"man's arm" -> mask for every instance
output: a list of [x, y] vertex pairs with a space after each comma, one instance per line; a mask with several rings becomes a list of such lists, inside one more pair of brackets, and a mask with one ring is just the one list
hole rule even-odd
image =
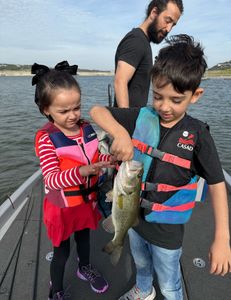
[[215, 222], [215, 231], [214, 240], [210, 250], [209, 256], [211, 265], [210, 272], [215, 274], [224, 276], [227, 272], [231, 272], [231, 261], [230, 240], [229, 223], [227, 194], [225, 184], [224, 182], [213, 184], [214, 185], [209, 185], [209, 190], [213, 207]]
[[117, 65], [114, 82], [114, 88], [117, 105], [119, 107], [124, 108], [128, 108], [129, 106], [129, 101], [128, 84], [134, 74], [136, 69], [131, 65], [127, 63], [124, 61], [119, 60]]
[[126, 161], [127, 160], [131, 160], [133, 156], [133, 146], [132, 141], [129, 134], [125, 128], [118, 123], [107, 108], [100, 106], [94, 106], [90, 111], [90, 115], [94, 122], [99, 126], [105, 131], [109, 133], [113, 138], [113, 142], [110, 151], [113, 156], [118, 160]]

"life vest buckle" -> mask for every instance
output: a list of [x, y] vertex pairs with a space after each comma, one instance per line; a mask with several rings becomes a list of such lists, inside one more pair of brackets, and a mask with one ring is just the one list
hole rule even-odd
[[146, 153], [147, 154], [152, 157], [155, 158], [159, 158], [157, 159], [162, 160], [165, 154], [165, 152], [163, 152], [157, 149], [150, 146], [148, 146]]
[[141, 190], [144, 191], [157, 191], [158, 187], [158, 184], [156, 183], [146, 182], [142, 182], [141, 186]]

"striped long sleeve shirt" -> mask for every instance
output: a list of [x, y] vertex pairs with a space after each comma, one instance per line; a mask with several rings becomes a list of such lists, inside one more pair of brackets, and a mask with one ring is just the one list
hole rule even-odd
[[[41, 136], [38, 142], [38, 154], [40, 161], [40, 165], [44, 179], [45, 184], [48, 188], [52, 189], [59, 190], [63, 188], [75, 186], [86, 183], [88, 177], [82, 177], [79, 172], [79, 167], [74, 167], [70, 169], [62, 171], [60, 171], [58, 158], [56, 154], [55, 148], [50, 139], [48, 134], [46, 133]], [[111, 156], [107, 154], [99, 154], [99, 161], [109, 161]], [[77, 141], [81, 143], [82, 137], [78, 136], [75, 136], [70, 138]]]

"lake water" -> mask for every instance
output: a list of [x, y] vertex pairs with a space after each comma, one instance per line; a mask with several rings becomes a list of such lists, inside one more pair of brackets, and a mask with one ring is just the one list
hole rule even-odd
[[[34, 87], [31, 86], [31, 77], [0, 77], [0, 203], [6, 199], [20, 184], [37, 170], [39, 166], [37, 157], [35, 157], [33, 143], [35, 131], [47, 120], [39, 113], [37, 106], [34, 103]], [[231, 141], [231, 126], [230, 122], [231, 110], [231, 80], [217, 79], [209, 79], [203, 81], [201, 86], [205, 88], [205, 93], [199, 102], [191, 107], [189, 113], [193, 116], [198, 118], [210, 125], [210, 130], [214, 138], [219, 153], [223, 168], [231, 174], [231, 157], [230, 153]], [[79, 82], [82, 90], [82, 116], [89, 119], [88, 112], [90, 107], [94, 104], [108, 105], [108, 97], [107, 92], [108, 84], [113, 84], [113, 77], [106, 77], [102, 76], [92, 77], [76, 77]]]

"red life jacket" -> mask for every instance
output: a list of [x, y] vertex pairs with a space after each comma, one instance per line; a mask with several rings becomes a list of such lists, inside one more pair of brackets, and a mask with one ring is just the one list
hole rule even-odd
[[[60, 170], [63, 171], [78, 166], [88, 165], [97, 162], [99, 157], [97, 136], [91, 125], [88, 122], [80, 121], [80, 130], [82, 138], [82, 143], [80, 144], [64, 135], [53, 123], [49, 122], [36, 132], [35, 143], [35, 149], [37, 157], [38, 155], [38, 142], [40, 138], [44, 133], [48, 133], [50, 139], [56, 150], [56, 154], [58, 158]], [[87, 179], [87, 183], [58, 190], [52, 190], [45, 186], [45, 191], [47, 199], [59, 207], [71, 207], [82, 204], [89, 201], [89, 195], [91, 200], [96, 200], [98, 183], [98, 176], [89, 176]]]

